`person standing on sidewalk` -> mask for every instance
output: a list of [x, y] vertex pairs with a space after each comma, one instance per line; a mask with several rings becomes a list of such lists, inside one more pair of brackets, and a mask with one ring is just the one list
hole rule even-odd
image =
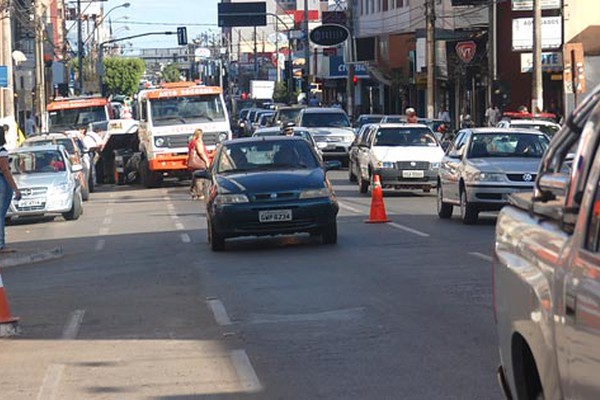
[[8, 157], [8, 152], [5, 147], [6, 143], [6, 138], [5, 136], [8, 131], [8, 126], [6, 125], [0, 127], [0, 253], [10, 252], [10, 250], [6, 248], [5, 237], [5, 219], [11, 202], [13, 198], [13, 193], [16, 200], [21, 200], [21, 193], [15, 182], [11, 173]]

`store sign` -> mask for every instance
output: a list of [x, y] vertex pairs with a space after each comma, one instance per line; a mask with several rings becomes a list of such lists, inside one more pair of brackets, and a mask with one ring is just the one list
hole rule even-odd
[[317, 45], [326, 46], [332, 46], [340, 44], [347, 40], [349, 36], [349, 31], [344, 26], [335, 24], [324, 24], [312, 30], [309, 35], [311, 41]]
[[[561, 52], [543, 52], [542, 55], [542, 68], [543, 72], [558, 72], [563, 70], [563, 58]], [[529, 73], [533, 71], [533, 53], [521, 53], [521, 73]]]
[[463, 42], [458, 42], [455, 48], [458, 56], [463, 62], [467, 64], [472, 61], [476, 54], [477, 47], [475, 41], [467, 41]]
[[[329, 79], [342, 78], [346, 78], [348, 75], [347, 65], [345, 64], [342, 56], [329, 57]], [[369, 76], [366, 66], [363, 64], [354, 64], [354, 73], [356, 77], [363, 78], [368, 78]]]
[[[533, 18], [518, 18], [513, 20], [512, 35], [513, 39], [512, 46], [513, 51], [531, 51], [533, 48]], [[560, 48], [562, 44], [562, 24], [561, 17], [542, 17], [541, 24], [542, 48], [545, 49], [551, 49]]]
[[[512, 11], [533, 11], [533, 0], [512, 0]], [[541, 0], [541, 7], [543, 10], [560, 9], [561, 7], [561, 0]]]
[[0, 87], [8, 87], [8, 67], [6, 66], [0, 66]]

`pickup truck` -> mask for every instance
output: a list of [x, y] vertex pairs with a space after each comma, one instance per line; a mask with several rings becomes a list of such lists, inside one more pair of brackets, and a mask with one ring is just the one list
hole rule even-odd
[[600, 102], [600, 85], [576, 109], [553, 139], [541, 161], [533, 192], [514, 194], [509, 197], [509, 204], [501, 210], [497, 221], [493, 268], [493, 299], [501, 364], [498, 370], [498, 381], [508, 399], [600, 399]]

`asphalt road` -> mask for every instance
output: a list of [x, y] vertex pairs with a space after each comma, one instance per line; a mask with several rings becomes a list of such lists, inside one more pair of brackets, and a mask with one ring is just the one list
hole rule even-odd
[[385, 199], [390, 224], [365, 225], [370, 199], [347, 181], [347, 171], [329, 173], [341, 203], [338, 246], [324, 246], [308, 236], [228, 241], [225, 253], [212, 253], [207, 245], [202, 203], [190, 201], [185, 184], [174, 184], [161, 189], [145, 190], [137, 186], [103, 186], [84, 206], [86, 211], [79, 221], [67, 222], [62, 219], [20, 222], [8, 227], [9, 240], [34, 246], [63, 245], [64, 259], [7, 269], [2, 274], [13, 314], [21, 317], [21, 337], [0, 340], [1, 398], [22, 399], [488, 399], [501, 398], [494, 375], [498, 360], [492, 309], [491, 280], [491, 257], [495, 219], [485, 215], [476, 226], [463, 226], [457, 219], [440, 221], [435, 214], [435, 192], [388, 194]]

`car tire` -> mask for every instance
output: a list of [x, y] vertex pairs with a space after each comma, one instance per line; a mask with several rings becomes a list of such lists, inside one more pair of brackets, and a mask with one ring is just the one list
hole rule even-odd
[[71, 209], [69, 211], [62, 214], [64, 219], [69, 221], [76, 220], [82, 215], [83, 211], [83, 205], [82, 196], [80, 192], [75, 192]]
[[349, 181], [351, 182], [355, 182], [357, 181], [357, 177], [356, 176], [353, 172], [353, 165], [352, 161], [349, 161], [348, 165], [348, 169]]
[[364, 194], [368, 192], [369, 184], [369, 180], [367, 180], [365, 181], [362, 176], [362, 174], [359, 174], [358, 177], [358, 182], [359, 192], [362, 194]]
[[468, 202], [467, 197], [466, 191], [463, 187], [460, 192], [460, 210], [461, 214], [460, 214], [462, 222], [467, 225], [471, 225], [476, 223], [478, 218], [478, 212], [475, 206], [474, 206]]
[[448, 219], [452, 217], [453, 209], [452, 204], [447, 203], [443, 201], [443, 194], [441, 185], [438, 185], [437, 194], [437, 211], [439, 218], [444, 219]]
[[332, 245], [337, 243], [337, 223], [338, 222], [334, 221], [326, 227], [321, 232], [323, 244], [325, 244]]
[[210, 244], [211, 250], [215, 252], [223, 251], [225, 248], [225, 239], [217, 233], [216, 232], [213, 226], [209, 223], [208, 235], [208, 239]]

